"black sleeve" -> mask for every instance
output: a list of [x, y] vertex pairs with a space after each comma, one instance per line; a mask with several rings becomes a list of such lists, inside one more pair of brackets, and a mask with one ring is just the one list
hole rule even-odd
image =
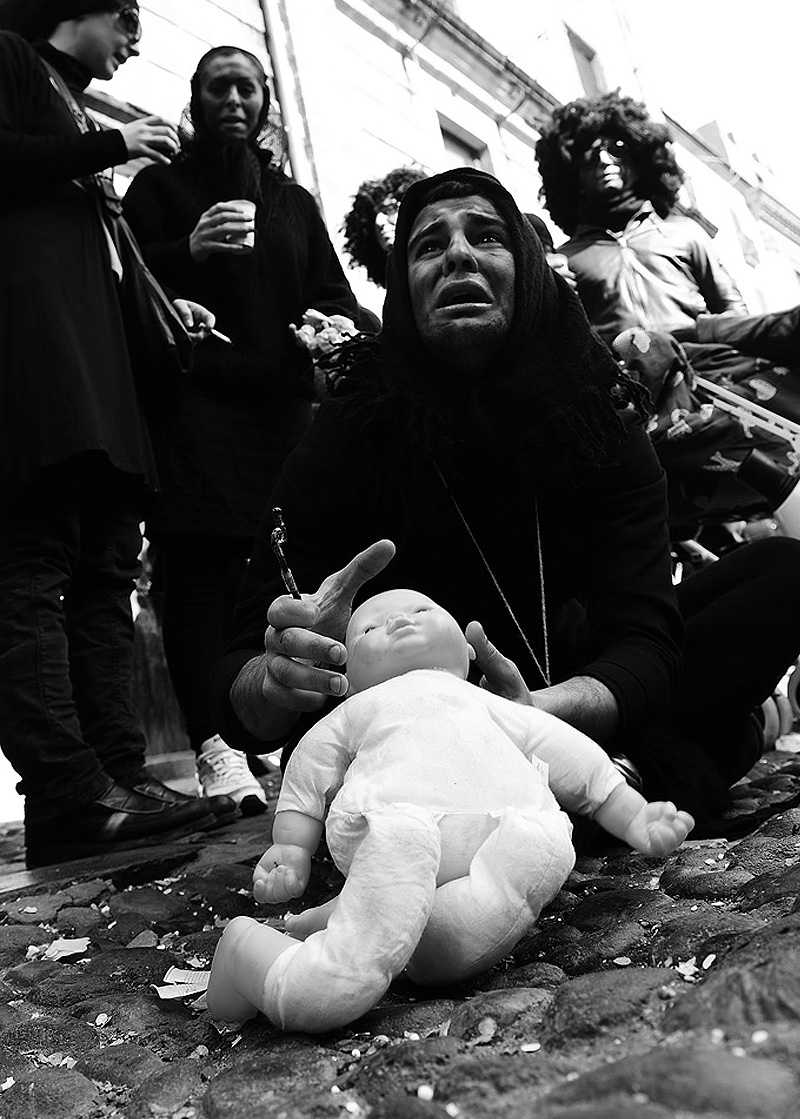
[[582, 505], [587, 526], [583, 581], [589, 638], [582, 674], [596, 678], [608, 687], [619, 703], [620, 732], [664, 712], [674, 688], [681, 662], [682, 623], [671, 578], [665, 476], [646, 434], [638, 425], [631, 430], [613, 466], [605, 467], [584, 491]]
[[[305, 436], [286, 461], [262, 520], [234, 614], [228, 648], [212, 675], [212, 700], [216, 727], [228, 743], [242, 749], [264, 753], [264, 744], [249, 734], [237, 719], [229, 700], [230, 689], [246, 662], [263, 653], [268, 607], [274, 599], [286, 592], [271, 544], [273, 504], [281, 507], [285, 518], [288, 536], [286, 554], [300, 592], [315, 592], [326, 576], [344, 566], [357, 552], [380, 537], [367, 511], [374, 507], [373, 496], [366, 491], [375, 472], [365, 468], [365, 443], [359, 436], [358, 425], [347, 417], [347, 401], [331, 400], [322, 404]], [[364, 513], [356, 522], [345, 516], [350, 504]], [[347, 492], [347, 506], [343, 505], [344, 488]]]
[[312, 196], [303, 188], [295, 185], [294, 190], [300, 193], [297, 197], [303, 211], [308, 231], [309, 249], [309, 270], [304, 282], [305, 310], [313, 308], [327, 315], [339, 314], [356, 321], [359, 313], [358, 305], [331, 241], [319, 210]]
[[177, 290], [186, 286], [186, 277], [194, 266], [189, 249], [189, 234], [174, 237], [174, 229], [169, 228], [167, 216], [168, 210], [166, 192], [168, 188], [164, 180], [161, 168], [153, 166], [142, 169], [133, 179], [123, 199], [123, 211], [141, 246], [144, 257], [149, 267], [162, 281]]
[[[32, 48], [20, 36], [0, 31], [0, 193], [6, 197], [20, 196], [30, 189], [86, 176], [125, 162], [128, 154], [122, 134], [116, 129], [83, 134], [74, 127], [66, 104], [58, 118], [49, 102], [52, 97], [61, 98], [51, 88], [44, 66]], [[52, 115], [54, 120], [64, 118], [64, 129], [50, 135], [31, 133], [31, 121], [44, 114]]]

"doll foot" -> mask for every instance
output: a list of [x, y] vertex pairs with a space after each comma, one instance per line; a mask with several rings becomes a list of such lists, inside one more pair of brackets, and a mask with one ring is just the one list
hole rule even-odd
[[304, 940], [315, 932], [325, 929], [339, 901], [340, 897], [336, 896], [323, 904], [309, 909], [297, 914], [287, 914], [284, 922], [287, 933], [292, 937], [298, 940]]
[[261, 1008], [264, 982], [270, 968], [279, 955], [296, 943], [293, 939], [248, 917], [241, 916], [233, 919], [226, 928], [215, 950], [206, 997], [207, 1006], [212, 1019], [228, 1022], [244, 1022], [255, 1016]]

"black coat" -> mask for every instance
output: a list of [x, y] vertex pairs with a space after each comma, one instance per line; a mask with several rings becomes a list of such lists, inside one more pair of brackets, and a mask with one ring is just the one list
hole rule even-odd
[[[634, 427], [610, 465], [584, 470], [578, 479], [552, 477], [535, 482], [520, 476], [511, 487], [503, 464], [484, 461], [454, 486], [459, 502], [537, 658], [544, 659], [535, 503], [537, 499], [553, 682], [575, 674], [591, 675], [609, 688], [619, 704], [621, 736], [663, 712], [677, 676], [682, 627], [670, 578], [666, 528], [664, 477], [645, 432]], [[390, 588], [408, 586], [444, 603], [462, 627], [474, 618], [482, 622], [492, 643], [518, 663], [530, 688], [542, 687], [542, 680], [430, 461], [392, 422], [364, 431], [364, 417], [352, 397], [323, 403], [308, 433], [286, 464], [272, 501], [283, 509], [288, 532], [287, 555], [301, 592], [314, 592], [324, 577], [347, 563], [359, 550], [384, 537], [394, 540], [398, 552], [384, 572], [365, 586], [362, 597]], [[216, 671], [214, 688], [219, 729], [229, 743], [253, 750], [259, 746], [238, 723], [226, 696], [244, 663], [262, 653], [266, 608], [284, 589], [270, 544], [271, 518], [266, 516], [259, 534], [235, 616], [229, 650]]]
[[[35, 50], [17, 34], [0, 31], [0, 498], [8, 498], [44, 469], [85, 451], [103, 452], [117, 468], [156, 484], [152, 451], [131, 372], [114, 276], [99, 214], [91, 194], [71, 180], [126, 161], [126, 148], [119, 130], [82, 134]], [[61, 73], [79, 101], [90, 75], [72, 59], [43, 43], [41, 51]]]
[[149, 265], [164, 284], [214, 311], [218, 329], [233, 340], [232, 347], [213, 338], [196, 347], [191, 382], [178, 416], [155, 440], [163, 491], [148, 521], [148, 534], [171, 531], [252, 537], [283, 461], [310, 422], [312, 385], [309, 357], [296, 343], [289, 329], [310, 306], [324, 313], [357, 317], [357, 304], [337, 258], [314, 199], [301, 185], [262, 167], [262, 200], [258, 203], [255, 251], [245, 256], [214, 255], [197, 264], [189, 253], [189, 236], [203, 212], [222, 198], [215, 189], [213, 172], [198, 155], [168, 165], [146, 168], [135, 178], [124, 199], [125, 214], [138, 237]]

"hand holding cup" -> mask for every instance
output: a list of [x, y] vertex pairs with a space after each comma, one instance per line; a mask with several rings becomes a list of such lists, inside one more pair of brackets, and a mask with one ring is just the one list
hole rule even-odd
[[236, 255], [245, 255], [253, 250], [255, 243], [255, 232], [256, 210], [255, 204], [244, 198], [216, 203], [202, 214], [189, 239], [190, 254], [195, 262], [202, 263], [213, 253], [226, 253]]

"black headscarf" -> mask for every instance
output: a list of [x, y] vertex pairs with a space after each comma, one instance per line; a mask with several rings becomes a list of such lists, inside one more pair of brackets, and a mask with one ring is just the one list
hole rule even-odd
[[[644, 418], [647, 394], [623, 372], [589, 323], [576, 293], [547, 264], [540, 241], [507, 190], [492, 175], [470, 168], [456, 168], [409, 186], [399, 210], [395, 243], [389, 258], [382, 333], [377, 343], [354, 342], [341, 358], [352, 367], [373, 365], [379, 379], [379, 393], [401, 411], [412, 440], [442, 461], [448, 457], [457, 470], [479, 447], [514, 466], [521, 460], [538, 471], [555, 471], [603, 463], [626, 436], [621, 411], [632, 404], [626, 418]], [[494, 205], [510, 230], [515, 262], [515, 308], [510, 332], [487, 370], [476, 380], [449, 369], [423, 344], [416, 327], [409, 291], [407, 247], [414, 222], [434, 191], [438, 192], [450, 184], [462, 184]]]
[[59, 24], [65, 21], [96, 13], [117, 11], [124, 7], [139, 8], [138, 0], [0, 0], [0, 29], [14, 31], [30, 41], [38, 39], [47, 39]]
[[[265, 71], [261, 63], [253, 54], [239, 47], [224, 45], [211, 49], [202, 56], [191, 79], [191, 96], [188, 111], [191, 130], [181, 129], [182, 158], [192, 159], [196, 165], [199, 179], [210, 186], [212, 193], [220, 200], [227, 198], [245, 198], [257, 203], [263, 200], [264, 173], [271, 160], [271, 153], [260, 148], [258, 141], [268, 117], [270, 94]], [[226, 139], [211, 131], [204, 116], [200, 95], [204, 71], [212, 60], [229, 55], [240, 55], [252, 65], [255, 77], [264, 87], [264, 103], [250, 136], [242, 139]]]

